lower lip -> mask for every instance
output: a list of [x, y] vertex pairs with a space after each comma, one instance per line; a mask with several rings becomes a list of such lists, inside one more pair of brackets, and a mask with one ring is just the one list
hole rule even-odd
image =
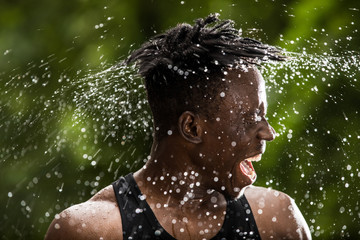
[[255, 181], [256, 177], [256, 173], [252, 165], [251, 161], [245, 160], [243, 160], [239, 165], [241, 171], [244, 175], [249, 177], [252, 181]]

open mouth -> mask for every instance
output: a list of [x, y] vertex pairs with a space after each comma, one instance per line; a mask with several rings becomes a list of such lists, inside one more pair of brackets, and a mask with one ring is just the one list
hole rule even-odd
[[257, 161], [256, 162], [261, 160], [261, 154], [258, 154], [258, 155], [248, 158], [240, 162], [239, 166], [242, 173], [247, 176], [253, 181], [256, 179], [256, 173], [252, 164], [253, 161]]

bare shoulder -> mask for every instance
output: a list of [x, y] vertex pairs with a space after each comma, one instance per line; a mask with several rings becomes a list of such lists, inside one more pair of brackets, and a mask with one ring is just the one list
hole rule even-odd
[[309, 228], [302, 214], [293, 199], [285, 193], [271, 189], [253, 186], [251, 186], [246, 188], [245, 195], [251, 207], [262, 239], [311, 239], [311, 236]]
[[121, 218], [112, 186], [110, 185], [103, 189], [86, 202], [75, 205], [66, 209], [59, 214], [57, 214], [51, 224], [45, 237], [46, 240], [69, 239], [105, 239], [122, 239]]

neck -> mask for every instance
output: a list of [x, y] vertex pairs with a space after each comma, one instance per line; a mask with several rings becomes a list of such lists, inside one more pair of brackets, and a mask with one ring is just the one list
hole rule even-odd
[[152, 202], [161, 203], [165, 206], [172, 207], [180, 206], [182, 208], [196, 205], [200, 206], [205, 204], [216, 203], [212, 197], [219, 194], [206, 187], [204, 176], [197, 167], [195, 167], [185, 145], [179, 144], [172, 144], [172, 139], [166, 139], [165, 141], [159, 142], [154, 142], [151, 153], [150, 158], [145, 166], [134, 174], [135, 179], [139, 186], [141, 191], [145, 194], [148, 200]]
[[[220, 229], [225, 219], [226, 207], [226, 202], [223, 195], [206, 187], [206, 175], [197, 168], [192, 158], [191, 152], [191, 148], [177, 139], [170, 138], [160, 143], [154, 142], [150, 158], [145, 166], [133, 175], [141, 191], [146, 197], [146, 201], [163, 227], [173, 236], [178, 239], [189, 239], [189, 235], [195, 239], [204, 238], [209, 239], [215, 235]], [[200, 234], [207, 229], [214, 229], [203, 235]], [[197, 225], [201, 222], [202, 226]]]

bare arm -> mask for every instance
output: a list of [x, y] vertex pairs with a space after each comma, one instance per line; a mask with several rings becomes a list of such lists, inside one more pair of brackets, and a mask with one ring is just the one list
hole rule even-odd
[[45, 240], [51, 240], [74, 239], [80, 239], [78, 240], [87, 239], [93, 239], [91, 231], [89, 228], [89, 224], [88, 220], [83, 219], [79, 216], [77, 216], [76, 209], [83, 208], [85, 204], [80, 204], [69, 208], [65, 210], [59, 214], [56, 214], [54, 219], [50, 225], [46, 234]]
[[311, 239], [311, 236], [309, 228], [304, 218], [294, 200], [284, 193], [275, 190], [251, 186], [245, 190], [245, 195], [248, 200], [254, 215], [260, 234], [262, 239], [305, 239]]
[[56, 215], [54, 219], [49, 227], [44, 240], [62, 240], [66, 239], [69, 240], [73, 239], [80, 240], [118, 239], [122, 240], [122, 226], [120, 214], [116, 202], [114, 202], [114, 194], [111, 187], [105, 188], [88, 201], [71, 207]]

